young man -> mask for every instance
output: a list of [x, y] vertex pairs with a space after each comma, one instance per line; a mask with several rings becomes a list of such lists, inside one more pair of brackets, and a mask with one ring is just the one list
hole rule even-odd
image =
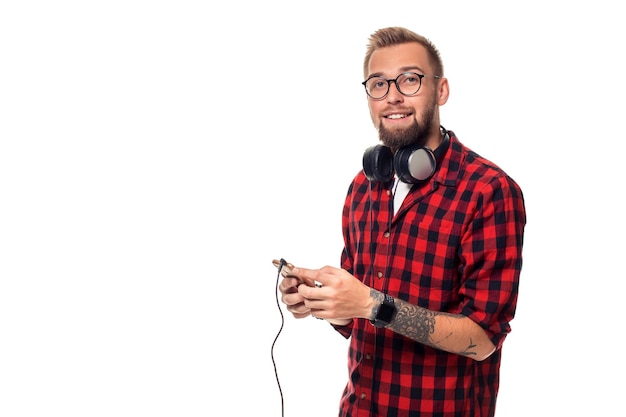
[[[349, 187], [343, 211], [344, 249], [341, 258], [341, 269], [327, 266], [317, 270], [297, 268], [279, 284], [283, 302], [297, 319], [312, 315], [329, 321], [336, 330], [350, 340], [348, 365], [349, 379], [340, 403], [339, 417], [386, 416], [493, 417], [499, 384], [501, 348], [516, 308], [526, 214], [521, 189], [502, 169], [464, 146], [454, 133], [440, 126], [439, 107], [448, 100], [449, 88], [439, 53], [429, 40], [404, 28], [391, 27], [377, 31], [371, 36], [364, 62], [365, 85], [371, 117], [383, 144], [366, 150], [362, 168]], [[318, 282], [317, 286], [299, 285], [303, 282]]]

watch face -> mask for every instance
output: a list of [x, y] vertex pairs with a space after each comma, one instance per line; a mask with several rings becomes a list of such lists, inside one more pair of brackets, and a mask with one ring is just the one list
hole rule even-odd
[[380, 305], [378, 310], [374, 321], [372, 321], [372, 324], [377, 327], [384, 327], [389, 324], [392, 320], [396, 312], [396, 307], [393, 298], [385, 293], [385, 299]]
[[386, 300], [380, 305], [376, 319], [385, 322], [386, 324], [390, 323], [396, 310], [395, 304], [390, 303]]

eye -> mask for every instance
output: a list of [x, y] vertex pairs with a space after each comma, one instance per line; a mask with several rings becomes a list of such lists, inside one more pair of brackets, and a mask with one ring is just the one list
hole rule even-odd
[[375, 78], [371, 78], [368, 82], [368, 90], [373, 91], [386, 90], [388, 84], [386, 80], [387, 79], [385, 79], [381, 77], [373, 77]]
[[381, 88], [385, 88], [387, 84], [386, 80], [379, 78], [375, 79], [372, 79], [370, 84], [371, 88], [377, 89]]
[[407, 74], [403, 74], [400, 79], [400, 82], [405, 85], [408, 86], [418, 85], [420, 82], [420, 77], [416, 74], [411, 73]]

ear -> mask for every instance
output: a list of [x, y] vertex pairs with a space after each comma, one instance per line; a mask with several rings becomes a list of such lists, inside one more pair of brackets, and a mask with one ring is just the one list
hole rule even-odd
[[443, 105], [447, 102], [449, 95], [449, 86], [448, 79], [444, 77], [444, 78], [440, 79], [438, 83], [438, 93], [437, 91], [438, 104], [439, 106]]

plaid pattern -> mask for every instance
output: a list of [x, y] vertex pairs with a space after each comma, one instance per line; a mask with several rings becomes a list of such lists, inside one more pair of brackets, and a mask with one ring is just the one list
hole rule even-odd
[[461, 144], [450, 130], [450, 147], [434, 177], [424, 185], [414, 185], [394, 217], [391, 184], [370, 183], [361, 171], [355, 178], [347, 193], [342, 219], [345, 247], [341, 258], [342, 266], [371, 287], [431, 310], [462, 314], [469, 317], [485, 330], [498, 350], [483, 362], [431, 348], [388, 330], [374, 327], [367, 320], [355, 319], [351, 325], [335, 328], [346, 337], [351, 337], [348, 356], [349, 379], [340, 403], [340, 417], [386, 416], [492, 417], [495, 412], [502, 344], [510, 329], [509, 322], [514, 318], [522, 260], [523, 234], [526, 216], [522, 192], [516, 183], [498, 167]]

